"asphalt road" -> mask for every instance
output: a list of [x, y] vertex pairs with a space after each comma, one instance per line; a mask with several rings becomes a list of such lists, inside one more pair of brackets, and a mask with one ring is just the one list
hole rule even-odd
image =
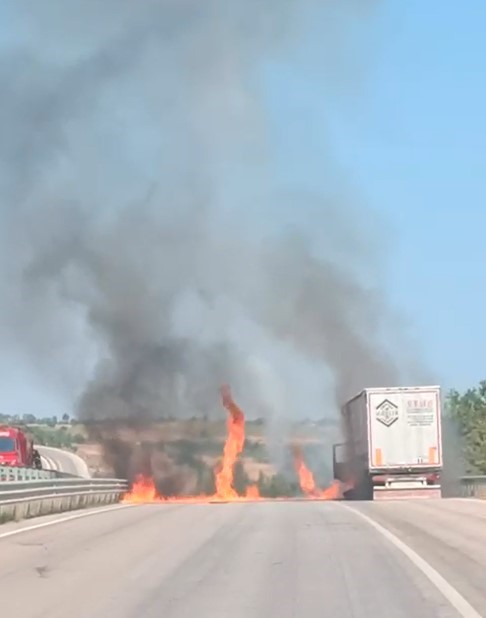
[[73, 453], [55, 448], [43, 446], [36, 446], [41, 456], [43, 468], [59, 471], [85, 478], [89, 478], [90, 476], [86, 462], [80, 457]]
[[[46, 519], [0, 526], [0, 594], [2, 615], [20, 618], [102, 618], [109, 617], [180, 618], [369, 618], [445, 618], [486, 615], [486, 505], [478, 502], [444, 501], [434, 502], [353, 504], [350, 508], [336, 503], [311, 503], [307, 502], [120, 507], [90, 516], [83, 512], [66, 515], [74, 519], [62, 523], [25, 530], [45, 523]], [[423, 563], [416, 564], [395, 541], [419, 553]], [[358, 513], [397, 535], [393, 541]], [[423, 570], [428, 569], [439, 576], [439, 583], [432, 583]], [[4, 536], [23, 528], [20, 534]], [[451, 599], [460, 610], [453, 609]]]

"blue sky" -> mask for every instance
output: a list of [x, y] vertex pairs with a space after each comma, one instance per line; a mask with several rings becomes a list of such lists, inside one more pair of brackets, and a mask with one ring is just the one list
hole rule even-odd
[[[322, 173], [329, 158], [342, 170], [365, 214], [374, 208], [384, 219], [385, 243], [388, 254], [385, 285], [393, 305], [405, 315], [417, 345], [417, 355], [424, 357], [440, 384], [465, 388], [485, 377], [486, 336], [482, 328], [486, 293], [484, 268], [486, 249], [484, 241], [486, 182], [486, 122], [485, 38], [486, 10], [485, 0], [469, 0], [465, 4], [452, 0], [388, 0], [376, 3], [376, 7], [337, 50], [330, 32], [323, 29], [324, 23], [318, 19], [293, 58], [272, 65], [265, 75], [277, 167], [288, 186], [321, 191], [330, 179]], [[47, 393], [41, 379], [23, 366], [22, 361], [0, 356], [4, 400], [21, 411], [29, 411], [33, 401], [38, 412], [62, 414], [65, 396]]]
[[[281, 143], [281, 156], [292, 179], [302, 186], [322, 187], [322, 164], [331, 152], [363, 200], [363, 213], [371, 206], [386, 219], [388, 256], [386, 285], [393, 305], [405, 314], [418, 348], [439, 382], [446, 386], [467, 387], [486, 377], [486, 336], [483, 326], [486, 297], [486, 247], [484, 233], [486, 222], [486, 121], [486, 43], [484, 38], [486, 3], [481, 0], [455, 1], [389, 0], [378, 5], [366, 24], [366, 33], [353, 49], [358, 50], [360, 75], [364, 74], [356, 92], [344, 80], [330, 85], [334, 95], [329, 97], [329, 82], [316, 80], [316, 67], [322, 59], [321, 34], [317, 28], [300, 53], [299, 62], [290, 67], [280, 65], [269, 96], [274, 105], [281, 99], [276, 124]], [[285, 84], [286, 94], [282, 102], [281, 89]], [[306, 58], [309, 72], [301, 69]]]

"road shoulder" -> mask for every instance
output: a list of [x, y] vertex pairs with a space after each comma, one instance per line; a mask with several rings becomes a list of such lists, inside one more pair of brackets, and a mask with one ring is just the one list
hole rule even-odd
[[411, 500], [369, 503], [363, 502], [353, 503], [344, 507], [355, 512], [357, 516], [370, 518], [375, 525], [383, 528], [407, 547], [430, 567], [469, 604], [473, 607], [477, 614], [462, 614], [469, 616], [482, 616], [486, 609], [486, 587], [483, 582], [486, 571], [486, 512], [485, 505], [477, 502], [472, 503], [462, 500], [445, 500]]

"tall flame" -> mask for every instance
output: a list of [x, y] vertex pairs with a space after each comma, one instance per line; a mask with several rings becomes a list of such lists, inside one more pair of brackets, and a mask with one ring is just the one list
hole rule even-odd
[[159, 495], [152, 478], [141, 475], [137, 476], [130, 491], [124, 497], [123, 502], [132, 504], [166, 502], [182, 502], [186, 503], [197, 502], [209, 502], [259, 500], [260, 496], [258, 486], [254, 485], [247, 487], [245, 496], [239, 496], [233, 486], [234, 476], [234, 466], [244, 447], [245, 439], [245, 418], [243, 412], [234, 401], [228, 386], [222, 386], [221, 391], [221, 398], [223, 405], [229, 413], [227, 421], [227, 435], [224, 447], [222, 460], [215, 472], [216, 493], [212, 496], [165, 497]]
[[244, 447], [245, 437], [245, 418], [242, 411], [233, 400], [230, 390], [228, 386], [221, 387], [221, 396], [223, 405], [229, 413], [227, 421], [227, 427], [228, 433], [224, 448], [222, 461], [216, 474], [215, 482], [216, 486], [216, 496], [223, 499], [234, 499], [238, 497], [237, 493], [233, 487], [234, 469], [235, 464]]
[[[200, 496], [167, 497], [159, 495], [152, 478], [141, 475], [136, 478], [129, 493], [124, 496], [123, 503], [142, 504], [165, 502], [193, 503], [200, 502], [253, 501], [261, 499], [257, 485], [249, 485], [244, 496], [239, 496], [234, 486], [234, 466], [243, 450], [245, 442], [245, 415], [233, 399], [228, 386], [222, 386], [221, 391], [221, 402], [228, 412], [227, 425], [227, 436], [225, 441], [222, 459], [215, 472], [215, 494], [211, 496], [206, 495]], [[317, 487], [313, 474], [306, 464], [300, 447], [294, 445], [293, 450], [294, 464], [298, 477], [301, 490], [307, 499], [318, 500], [335, 500], [343, 497], [343, 493], [349, 487], [335, 480], [329, 487], [322, 489]]]

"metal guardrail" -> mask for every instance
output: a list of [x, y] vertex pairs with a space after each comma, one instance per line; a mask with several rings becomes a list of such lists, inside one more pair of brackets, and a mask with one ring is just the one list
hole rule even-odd
[[13, 481], [26, 481], [42, 479], [52, 479], [68, 476], [55, 470], [51, 470], [43, 469], [41, 470], [33, 468], [9, 466], [0, 466], [0, 482]]
[[112, 504], [119, 501], [128, 488], [128, 482], [121, 479], [83, 479], [75, 477], [58, 479], [38, 479], [30, 481], [12, 481], [0, 482], [0, 522], [5, 521], [16, 520], [93, 506]]
[[460, 481], [461, 495], [464, 497], [472, 497], [477, 498], [486, 499], [486, 475], [478, 475], [474, 476], [470, 475], [470, 476], [461, 477]]

